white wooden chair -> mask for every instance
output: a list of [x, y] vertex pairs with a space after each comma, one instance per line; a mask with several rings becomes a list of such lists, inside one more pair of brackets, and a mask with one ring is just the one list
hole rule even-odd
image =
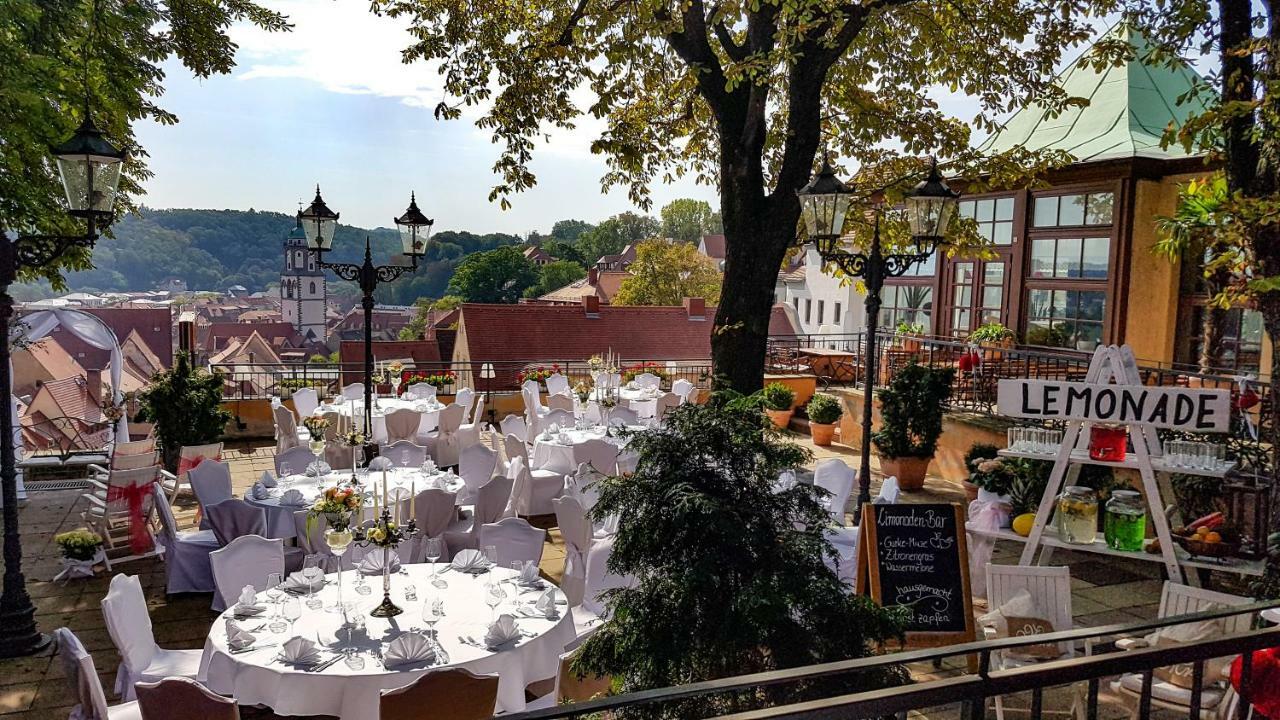
[[574, 408], [574, 399], [567, 395], [548, 395], [548, 407], [552, 410], [561, 410], [569, 412], [573, 412]]
[[[1160, 605], [1157, 617], [1161, 619], [1218, 609], [1241, 606], [1254, 602], [1248, 598], [1165, 581], [1163, 586]], [[1239, 699], [1230, 683], [1219, 680], [1218, 687], [1202, 689], [1200, 720], [1220, 720], [1234, 716]], [[1191, 690], [1152, 678], [1151, 707], [1171, 710], [1184, 715], [1189, 712], [1191, 703]], [[1125, 673], [1111, 685], [1111, 689], [1131, 704], [1131, 719], [1139, 718], [1141, 691], [1144, 673]], [[1227, 635], [1245, 632], [1251, 628], [1252, 615], [1245, 613], [1219, 620], [1222, 633]], [[1128, 638], [1117, 641], [1116, 646], [1124, 650], [1148, 646], [1144, 638]]]
[[480, 442], [482, 432], [487, 424], [482, 420], [485, 408], [485, 395], [477, 395], [474, 402], [469, 418], [464, 418], [464, 422], [459, 427], [458, 435], [461, 449], [465, 449]]
[[[1016, 566], [991, 564], [986, 567], [989, 609], [999, 609], [1020, 590], [1027, 590], [1046, 620], [1052, 624], [1055, 631], [1071, 630], [1074, 626], [1071, 599], [1070, 571], [1068, 567], [1046, 566]], [[996, 651], [991, 656], [992, 669], [1007, 669], [1035, 664], [1034, 660], [1010, 657], [1006, 652]], [[1070, 714], [1083, 720], [1085, 707], [1079, 684], [1071, 687], [1072, 704]], [[1075, 647], [1073, 642], [1062, 642], [1057, 644], [1062, 658], [1075, 657]], [[994, 698], [997, 720], [1004, 720], [1005, 709], [1002, 695]], [[990, 640], [995, 634], [994, 628], [984, 627], [983, 631]]]
[[845, 509], [852, 491], [856, 475], [856, 471], [839, 458], [830, 458], [817, 463], [814, 474], [814, 485], [827, 491], [831, 495], [823, 500], [834, 522], [839, 525], [845, 525]]
[[656, 389], [660, 387], [661, 382], [661, 378], [652, 373], [646, 372], [637, 375], [634, 379], [635, 383], [642, 388], [649, 388]]
[[112, 577], [107, 594], [100, 602], [107, 631], [121, 658], [115, 685], [116, 693], [124, 700], [134, 700], [136, 682], [152, 682], [168, 677], [198, 678], [203, 651], [199, 649], [167, 649], [159, 647], [155, 641], [147, 602], [137, 576], [119, 574]]
[[221, 460], [223, 448], [222, 442], [182, 447], [179, 455], [177, 476], [165, 472], [162, 476], [161, 483], [169, 498], [171, 504], [175, 502], [178, 495], [184, 485], [191, 491], [189, 475], [190, 471], [201, 464], [205, 459], [216, 460]]
[[[87, 527], [102, 536], [107, 547], [114, 548], [118, 542], [112, 537], [112, 531], [129, 530], [132, 526], [128, 496], [133, 493], [144, 493], [141, 497], [142, 522], [146, 528], [151, 527], [155, 506], [150, 487], [159, 477], [160, 469], [155, 466], [124, 470], [112, 470], [107, 477], [105, 490], [101, 499], [91, 492], [81, 496], [88, 500], [88, 506], [81, 516]], [[116, 498], [108, 500], [112, 495], [112, 488], [116, 488]]]
[[343, 397], [349, 400], [363, 400], [364, 396], [364, 387], [363, 383], [351, 383], [351, 384], [344, 386], [341, 393]]
[[672, 392], [680, 398], [682, 405], [691, 401], [696, 389], [693, 383], [688, 380], [682, 378], [673, 382], [672, 387]]

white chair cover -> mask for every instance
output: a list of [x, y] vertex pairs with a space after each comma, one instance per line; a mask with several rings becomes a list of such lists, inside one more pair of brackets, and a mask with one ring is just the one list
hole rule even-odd
[[317, 391], [312, 387], [297, 389], [293, 394], [294, 407], [297, 413], [298, 419], [305, 418], [313, 413], [319, 408], [319, 400]]
[[494, 475], [497, 459], [497, 453], [482, 444], [477, 444], [463, 450], [459, 462], [459, 474], [463, 480], [465, 486], [461, 493], [460, 501], [464, 504], [470, 504], [476, 497], [476, 491]]
[[424, 382], [420, 382], [409, 385], [403, 396], [408, 399], [421, 400], [436, 399], [437, 392], [437, 388], [433, 385]]
[[417, 525], [419, 531], [408, 544], [408, 551], [402, 554], [405, 561], [411, 563], [426, 562], [426, 540], [433, 538], [440, 538], [445, 544], [442, 557], [446, 559], [450, 557], [445, 534], [456, 517], [456, 494], [439, 489], [421, 490], [414, 499], [403, 501], [402, 511], [407, 515], [409, 502], [413, 503]]
[[818, 463], [814, 473], [814, 485], [827, 491], [832, 495], [825, 501], [833, 520], [839, 525], [845, 525], [845, 509], [851, 493], [856, 472], [851, 468], [840, 458], [829, 458]]
[[619, 450], [617, 446], [603, 440], [594, 438], [574, 446], [574, 461], [579, 464], [586, 463], [601, 473], [608, 475], [616, 475]]
[[[563, 493], [565, 482], [563, 473], [548, 469], [531, 469], [527, 446], [513, 435], [508, 435], [504, 440], [505, 452], [510, 461], [507, 474], [516, 481], [512, 491], [512, 502], [511, 513], [531, 516], [549, 514], [555, 511], [551, 501]], [[519, 468], [513, 467], [517, 459], [521, 461]]]
[[572, 411], [557, 409], [547, 410], [547, 412], [538, 418], [535, 432], [539, 434], [553, 425], [555, 425], [562, 429], [572, 428], [574, 424], [574, 417]]
[[645, 372], [635, 376], [634, 381], [642, 388], [651, 388], [655, 389], [660, 388], [661, 380], [658, 376], [648, 372]]
[[660, 422], [669, 410], [682, 404], [682, 400], [680, 396], [673, 392], [663, 394], [657, 398], [653, 406], [653, 413], [652, 417]]
[[459, 429], [460, 449], [465, 449], [480, 442], [481, 434], [487, 424], [482, 421], [485, 408], [485, 395], [478, 395], [475, 400], [469, 421], [463, 423]]
[[276, 452], [279, 454], [293, 448], [299, 447], [303, 440], [300, 436], [299, 430], [293, 414], [285, 406], [279, 406], [272, 409], [275, 428]]
[[567, 395], [549, 395], [548, 400], [548, 407], [553, 411], [562, 411], [573, 412], [575, 399]]
[[206, 510], [206, 514], [212, 527], [212, 532], [221, 546], [228, 545], [237, 538], [248, 535], [266, 536], [266, 522], [265, 513], [261, 507], [254, 506], [239, 498], [230, 498], [209, 506]]
[[290, 449], [276, 456], [274, 462], [277, 475], [281, 475], [283, 466], [288, 465], [294, 474], [302, 474], [308, 466], [315, 462], [315, 455], [305, 446]]
[[535, 528], [522, 518], [508, 517], [496, 523], [483, 524], [480, 529], [479, 542], [481, 547], [494, 546], [497, 554], [496, 559], [500, 566], [507, 567], [514, 561], [540, 563], [547, 533], [539, 528]]
[[166, 575], [166, 593], [171, 594], [189, 592], [212, 592], [216, 589], [208, 556], [221, 545], [211, 529], [191, 532], [178, 532], [174, 516], [162, 489], [157, 484], [152, 487], [162, 530], [157, 540], [164, 549], [163, 555]]
[[235, 539], [225, 547], [211, 553], [210, 558], [217, 589], [214, 595], [212, 609], [221, 612], [236, 601], [245, 585], [252, 585], [260, 591], [266, 589], [268, 576], [272, 573], [285, 573], [283, 542], [280, 538], [270, 539], [255, 535], [246, 535]]
[[232, 498], [232, 485], [229, 465], [215, 460], [205, 460], [189, 470], [187, 474], [191, 486], [202, 512], [200, 529], [209, 529], [208, 508], [217, 503]]
[[504, 437], [513, 435], [520, 440], [521, 443], [527, 442], [527, 426], [524, 418], [513, 414], [508, 414], [499, 423], [500, 432]]
[[580, 463], [575, 473], [567, 481], [567, 488], [581, 503], [585, 511], [590, 512], [598, 500], [599, 490], [596, 484], [606, 476], [586, 463]]
[[363, 383], [352, 383], [342, 388], [342, 396], [350, 400], [363, 400], [365, 388]]
[[114, 690], [124, 700], [132, 700], [134, 696], [134, 683], [141, 681], [153, 681], [172, 676], [197, 678], [199, 671], [202, 650], [171, 650], [158, 647], [154, 639], [147, 603], [138, 577], [120, 574], [112, 577], [108, 593], [100, 602], [107, 630], [121, 657]]
[[385, 457], [392, 462], [393, 466], [405, 468], [417, 468], [422, 466], [427, 456], [427, 448], [416, 444], [409, 440], [402, 440], [380, 448], [379, 453], [381, 457]]
[[545, 383], [547, 390], [549, 396], [562, 395], [568, 395], [570, 391], [570, 387], [568, 379], [562, 374], [558, 373], [554, 373], [545, 379]]
[[639, 424], [639, 416], [636, 411], [628, 407], [617, 406], [609, 411], [609, 423], [611, 427], [626, 426], [635, 425]]
[[613, 536], [594, 539], [587, 556], [586, 580], [582, 608], [599, 617], [606, 617], [605, 606], [599, 595], [606, 590], [619, 587], [633, 587], [636, 581], [634, 577], [617, 575], [608, 571], [607, 564], [613, 548]]
[[422, 414], [410, 408], [399, 408], [385, 415], [384, 419], [386, 427], [387, 443], [396, 443], [400, 441], [416, 442], [422, 419]]
[[561, 587], [566, 594], [570, 606], [581, 605], [585, 588], [586, 566], [586, 557], [592, 544], [593, 534], [591, 525], [579, 500], [571, 497], [562, 497], [552, 500], [558, 526], [565, 545], [566, 558]]
[[470, 418], [471, 408], [476, 396], [474, 389], [464, 387], [457, 391], [454, 402], [463, 408], [463, 422], [465, 422]]
[[881, 502], [889, 504], [897, 503], [900, 497], [900, 488], [896, 476], [889, 476], [882, 481], [882, 485], [879, 493], [879, 497], [875, 499], [875, 502]]
[[674, 381], [672, 385], [672, 392], [680, 398], [682, 404], [690, 402], [695, 387], [693, 383], [688, 380], [682, 378]]
[[619, 452], [618, 461], [618, 474], [633, 474], [636, 470], [639, 459], [638, 453], [625, 451]]
[[451, 555], [462, 549], [479, 549], [479, 531], [481, 526], [488, 523], [495, 523], [506, 517], [506, 511], [512, 491], [512, 479], [495, 474], [492, 479], [478, 490], [476, 501], [471, 512], [450, 526], [445, 535], [446, 544]]
[[438, 429], [433, 435], [429, 436], [427, 444], [428, 451], [438, 466], [447, 467], [459, 464], [460, 442], [457, 434], [464, 416], [464, 408], [460, 405], [454, 403], [447, 406], [439, 412]]
[[65, 627], [54, 630], [54, 638], [66, 682], [79, 703], [70, 710], [69, 720], [115, 720], [122, 717], [142, 718], [133, 701], [114, 708], [115, 712], [109, 711], [105, 694], [92, 657], [71, 630]]
[[[304, 509], [293, 511], [292, 518], [298, 549], [305, 554], [313, 554], [322, 556], [322, 567], [326, 573], [336, 572], [339, 568], [339, 557], [334, 554], [325, 541], [324, 536], [327, 525], [323, 519], [317, 518], [308, 525], [307, 519], [310, 511]], [[349, 559], [349, 554], [343, 554], [341, 565], [343, 570], [350, 570], [353, 566]]]

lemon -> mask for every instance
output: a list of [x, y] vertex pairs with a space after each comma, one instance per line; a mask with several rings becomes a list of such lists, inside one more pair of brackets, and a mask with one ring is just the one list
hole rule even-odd
[[1013, 531], [1017, 534], [1024, 537], [1028, 536], [1031, 532], [1036, 517], [1035, 513], [1024, 513], [1013, 519], [1011, 526]]

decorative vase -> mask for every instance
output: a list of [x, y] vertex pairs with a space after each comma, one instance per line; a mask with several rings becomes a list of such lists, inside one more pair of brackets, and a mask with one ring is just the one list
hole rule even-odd
[[766, 409], [766, 413], [776, 427], [781, 430], [787, 430], [794, 411], [790, 409], [786, 410], [778, 410]]
[[337, 566], [337, 598], [332, 610], [339, 613], [344, 611], [342, 574], [341, 559], [353, 539], [353, 534], [349, 527], [350, 516], [341, 513], [326, 513], [326, 519], [330, 526], [325, 533], [325, 541], [333, 554], [338, 559]]
[[829, 446], [833, 440], [835, 427], [835, 423], [817, 423], [810, 421], [810, 430], [813, 443], [818, 446]]
[[900, 489], [904, 491], [918, 491], [923, 489], [928, 466], [931, 461], [931, 457], [913, 457], [905, 456], [894, 458], [880, 456], [881, 471], [884, 476], [893, 476], [897, 477]]

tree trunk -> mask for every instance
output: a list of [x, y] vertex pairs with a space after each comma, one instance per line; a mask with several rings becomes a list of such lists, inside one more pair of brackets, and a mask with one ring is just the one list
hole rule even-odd
[[1222, 327], [1226, 320], [1226, 311], [1216, 306], [1205, 306], [1202, 318], [1201, 335], [1202, 348], [1197, 362], [1199, 371], [1206, 374], [1211, 373], [1221, 368]]
[[[1267, 401], [1263, 406], [1265, 415], [1260, 418], [1260, 439], [1271, 444], [1271, 466], [1269, 476], [1272, 486], [1270, 494], [1270, 533], [1280, 532], [1280, 490], [1277, 486], [1277, 470], [1280, 466], [1280, 443], [1276, 433], [1280, 425], [1280, 403], [1275, 391], [1277, 381], [1280, 377], [1280, 297], [1275, 293], [1268, 293], [1259, 297], [1258, 308], [1263, 318], [1265, 330], [1271, 345], [1271, 360], [1270, 371], [1271, 392], [1264, 396]], [[1280, 564], [1275, 557], [1268, 555], [1267, 566], [1267, 577], [1273, 584], [1280, 581]]]

